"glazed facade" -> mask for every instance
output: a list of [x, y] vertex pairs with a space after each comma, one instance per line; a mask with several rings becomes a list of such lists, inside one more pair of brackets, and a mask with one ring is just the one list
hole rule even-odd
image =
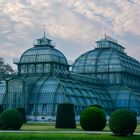
[[75, 115], [78, 117], [81, 111], [90, 105], [97, 104], [102, 106], [108, 116], [114, 109], [121, 108], [127, 108], [136, 111], [139, 115], [140, 111], [140, 90], [139, 86], [140, 80], [140, 74], [139, 70], [140, 66], [139, 62], [133, 58], [129, 56], [124, 52], [124, 48], [116, 42], [107, 37], [97, 42], [97, 47], [90, 51], [83, 54], [78, 58], [76, 60], [72, 67], [72, 71], [69, 70], [69, 66], [66, 57], [60, 51], [56, 49], [53, 42], [49, 39], [44, 36], [36, 41], [34, 44], [34, 46], [23, 53], [18, 61], [16, 59], [15, 63], [18, 67], [18, 74], [6, 80], [6, 82], [1, 82], [0, 87], [0, 103], [6, 108], [12, 108], [23, 107], [25, 108], [28, 120], [55, 120], [57, 108], [58, 103], [73, 103], [75, 107]]
[[6, 84], [7, 85], [4, 103], [6, 108], [12, 108], [23, 107], [26, 109], [26, 113], [28, 117], [28, 119], [33, 120], [51, 120], [55, 119], [57, 108], [58, 103], [73, 103], [75, 107], [75, 114], [78, 116], [83, 109], [93, 104], [98, 104], [102, 105], [104, 109], [108, 114], [112, 111], [113, 105], [110, 94], [108, 92], [105, 87], [106, 83], [99, 80], [95, 78], [91, 78], [80, 74], [73, 73], [69, 71], [69, 66], [67, 60], [63, 54], [55, 48], [51, 40], [45, 37], [38, 39], [35, 45], [31, 48], [24, 52], [20, 58], [20, 60], [15, 62], [18, 67], [18, 75], [10, 79], [7, 79]]
[[117, 42], [108, 37], [104, 39], [99, 40], [101, 41], [97, 41], [97, 46], [95, 49], [81, 55], [75, 62], [73, 66], [73, 72], [74, 72], [85, 75], [108, 81], [108, 85], [106, 85], [106, 87], [112, 97], [115, 107], [115, 109], [120, 108], [127, 108], [136, 111], [139, 115], [140, 113], [140, 63], [135, 59], [129, 56], [124, 52], [125, 48], [117, 43]]

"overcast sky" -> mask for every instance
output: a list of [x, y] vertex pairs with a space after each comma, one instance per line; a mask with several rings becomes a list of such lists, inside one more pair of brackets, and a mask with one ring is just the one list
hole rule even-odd
[[56, 48], [63, 52], [67, 59], [73, 61], [80, 55], [85, 52], [94, 48], [96, 44], [94, 42], [104, 37], [105, 30], [109, 36], [119, 40], [117, 41], [126, 48], [127, 54], [132, 56], [139, 60], [140, 60], [140, 0], [0, 0], [0, 57], [3, 57], [8, 63], [12, 64], [13, 58], [17, 58], [21, 56], [22, 53], [29, 48], [31, 48], [34, 40], [43, 36], [43, 25], [46, 24], [46, 34], [56, 43]]

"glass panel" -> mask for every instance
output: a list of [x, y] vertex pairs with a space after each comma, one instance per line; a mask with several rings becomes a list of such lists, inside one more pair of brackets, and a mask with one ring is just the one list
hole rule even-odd
[[21, 65], [20, 72], [22, 74], [26, 74], [27, 72], [27, 65]]
[[1, 82], [0, 85], [0, 104], [3, 104], [4, 102], [4, 98], [6, 94], [6, 83], [5, 82]]
[[8, 98], [9, 108], [13, 108], [22, 107], [23, 105], [24, 100], [22, 92], [23, 90], [23, 82], [18, 80], [12, 81], [14, 80], [8, 82]]
[[50, 64], [45, 64], [44, 67], [44, 73], [46, 73], [50, 72]]
[[28, 73], [35, 73], [35, 65], [29, 65], [28, 68]]
[[39, 64], [37, 65], [36, 66], [36, 73], [43, 73], [43, 65]]

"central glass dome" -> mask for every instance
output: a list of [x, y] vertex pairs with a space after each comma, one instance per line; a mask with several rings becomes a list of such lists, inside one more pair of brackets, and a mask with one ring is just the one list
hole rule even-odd
[[63, 65], [68, 65], [67, 60], [63, 54], [61, 52], [54, 48], [54, 44], [53, 46], [52, 41], [45, 37], [41, 38], [36, 40], [38, 41], [35, 44], [34, 42], [34, 47], [29, 49], [23, 53], [20, 59], [19, 63], [23, 64], [24, 63], [45, 63], [43, 62], [48, 63], [57, 63]]

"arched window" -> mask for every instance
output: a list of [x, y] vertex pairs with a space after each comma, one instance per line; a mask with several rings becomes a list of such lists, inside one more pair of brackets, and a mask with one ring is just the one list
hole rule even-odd
[[22, 95], [23, 91], [23, 82], [18, 80], [11, 80], [13, 81], [9, 81], [8, 84], [8, 106], [11, 108], [23, 107], [24, 100], [23, 97], [23, 93]]
[[22, 65], [20, 69], [20, 73], [22, 74], [26, 74], [27, 72], [27, 66], [26, 65]]
[[46, 73], [50, 72], [50, 64], [45, 64], [44, 67], [44, 73]]
[[29, 65], [28, 68], [28, 73], [35, 73], [35, 65]]
[[36, 73], [43, 73], [43, 65], [39, 64], [37, 65], [36, 66]]

